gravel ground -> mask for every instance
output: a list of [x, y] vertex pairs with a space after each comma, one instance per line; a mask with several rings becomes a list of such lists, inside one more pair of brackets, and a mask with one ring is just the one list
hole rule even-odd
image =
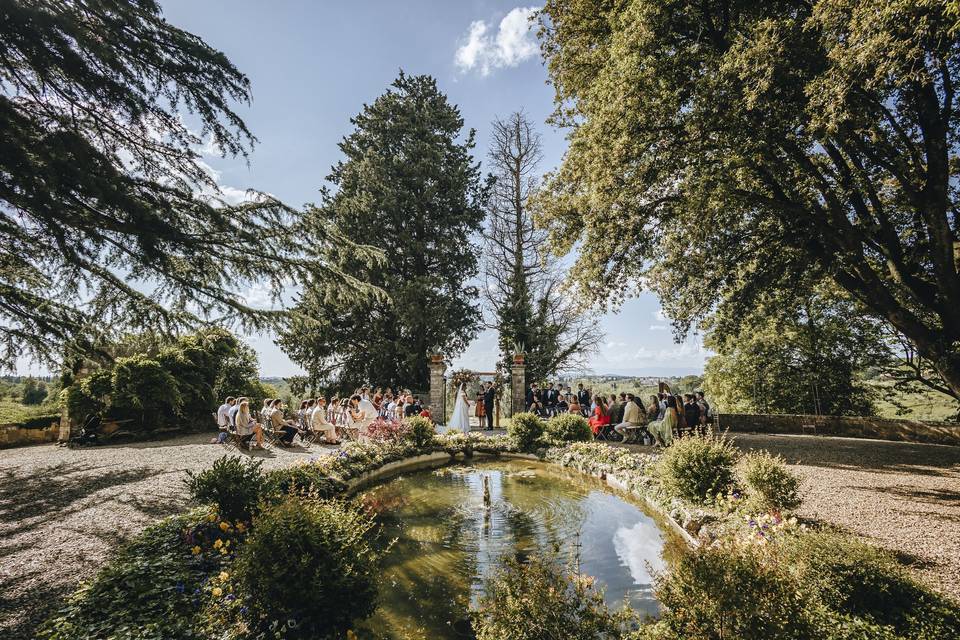
[[[71, 449], [54, 445], [34, 446], [0, 451], [0, 639], [32, 638], [32, 632], [84, 578], [89, 578], [118, 544], [130, 539], [150, 523], [184, 508], [187, 494], [183, 481], [187, 470], [203, 470], [224, 453], [243, 455], [233, 447], [209, 444], [210, 436], [197, 434], [159, 442]], [[250, 452], [253, 457], [263, 460], [265, 470], [286, 465], [333, 449], [315, 444], [308, 451], [299, 447]]]
[[781, 454], [804, 481], [802, 491], [804, 502], [799, 513], [803, 517], [836, 525], [873, 543], [895, 552], [922, 581], [960, 601], [960, 447], [903, 443], [862, 439], [807, 436], [779, 436], [752, 434], [734, 434], [736, 444], [743, 449], [762, 449]]
[[[0, 638], [30, 638], [35, 627], [85, 578], [89, 578], [117, 545], [133, 537], [148, 524], [185, 508], [186, 492], [182, 482], [187, 470], [202, 470], [226, 452], [238, 453], [236, 449], [208, 444], [210, 436], [196, 435], [159, 442], [97, 447], [75, 450], [49, 445], [0, 451]], [[834, 524], [895, 552], [927, 583], [960, 600], [960, 447], [952, 447], [824, 437], [736, 434], [736, 443], [743, 449], [765, 449], [781, 454], [804, 479], [802, 517]], [[275, 449], [254, 453], [268, 470], [333, 450], [316, 445], [309, 449]]]

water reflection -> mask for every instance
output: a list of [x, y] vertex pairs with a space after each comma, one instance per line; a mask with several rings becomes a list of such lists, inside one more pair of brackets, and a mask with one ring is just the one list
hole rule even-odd
[[[466, 620], [469, 604], [479, 595], [484, 580], [506, 553], [523, 557], [540, 549], [557, 550], [563, 558], [578, 559], [582, 572], [596, 577], [605, 590], [608, 603], [616, 607], [625, 602], [641, 612], [656, 614], [657, 606], [651, 591], [650, 571], [662, 569], [665, 538], [654, 520], [634, 504], [611, 493], [598, 481], [534, 462], [502, 461], [418, 472], [394, 479], [358, 497], [375, 512], [387, 539], [398, 539], [384, 566], [380, 608], [363, 629], [377, 638], [413, 639], [470, 637]], [[490, 480], [490, 506], [483, 504], [483, 476]]]

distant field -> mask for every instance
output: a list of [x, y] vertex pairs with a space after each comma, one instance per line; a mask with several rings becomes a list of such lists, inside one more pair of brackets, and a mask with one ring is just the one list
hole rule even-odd
[[25, 422], [34, 418], [58, 414], [60, 410], [58, 406], [53, 404], [34, 405], [30, 406], [24, 405], [14, 400], [6, 399], [0, 400], [0, 424], [17, 424]]
[[877, 413], [881, 417], [936, 421], [955, 420], [958, 410], [958, 405], [945, 395], [933, 392], [903, 394], [899, 395], [899, 402], [904, 405], [906, 412], [899, 411], [898, 407], [892, 403], [882, 400], [877, 401]]

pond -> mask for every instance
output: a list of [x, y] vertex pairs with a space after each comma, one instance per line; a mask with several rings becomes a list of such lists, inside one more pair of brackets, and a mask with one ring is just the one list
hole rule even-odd
[[[384, 539], [397, 539], [386, 561], [380, 589], [381, 606], [362, 629], [378, 638], [410, 639], [471, 638], [467, 616], [469, 606], [480, 594], [484, 580], [505, 554], [525, 556], [539, 550], [558, 550], [559, 557], [580, 565], [581, 572], [594, 576], [604, 589], [607, 604], [617, 607], [626, 602], [637, 611], [655, 616], [658, 608], [651, 587], [651, 573], [664, 568], [664, 549], [681, 543], [640, 506], [593, 478], [548, 464], [503, 460], [412, 472], [373, 488], [358, 497], [383, 525]], [[484, 506], [483, 493], [484, 476], [489, 478], [491, 507]]]

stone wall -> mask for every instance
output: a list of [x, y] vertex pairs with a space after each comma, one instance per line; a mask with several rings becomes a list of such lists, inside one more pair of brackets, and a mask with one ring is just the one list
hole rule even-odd
[[912, 420], [869, 417], [795, 415], [720, 414], [718, 418], [720, 430], [767, 433], [830, 435], [937, 444], [960, 445], [960, 425], [953, 423], [916, 421]]
[[51, 425], [45, 428], [25, 428], [21, 425], [13, 424], [0, 425], [0, 448], [7, 448], [35, 444], [54, 442], [58, 440], [60, 429], [60, 424], [56, 421], [51, 421]]

